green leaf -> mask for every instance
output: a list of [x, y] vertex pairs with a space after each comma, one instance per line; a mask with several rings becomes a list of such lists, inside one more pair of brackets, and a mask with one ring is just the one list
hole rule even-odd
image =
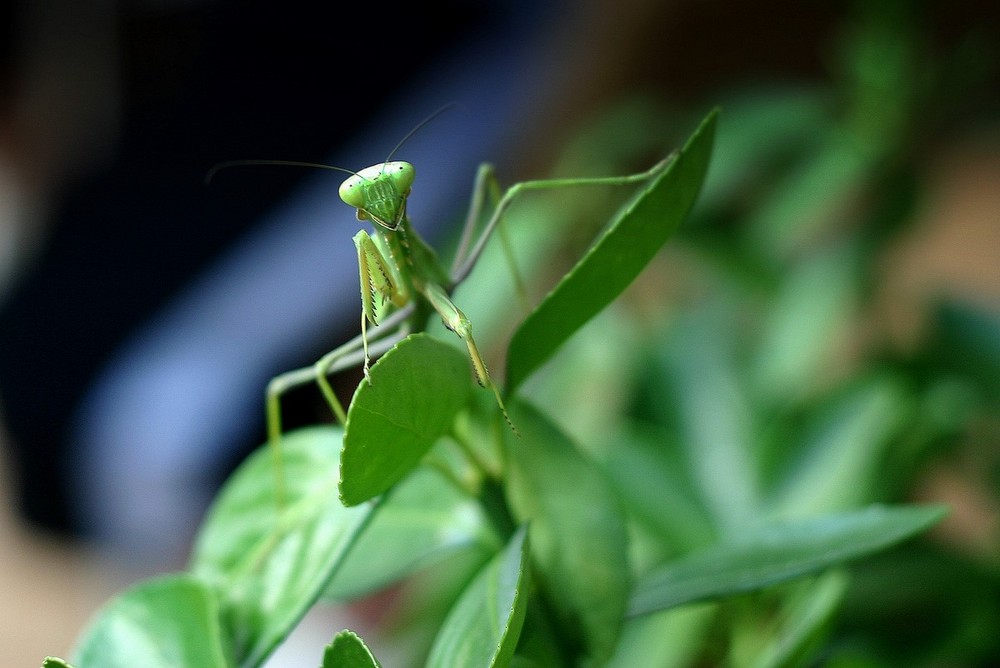
[[370, 369], [371, 382], [363, 381], [358, 387], [349, 409], [341, 465], [340, 494], [345, 505], [355, 505], [380, 495], [411, 472], [439, 438], [449, 431], [457, 412], [467, 404], [471, 387], [471, 372], [467, 358], [456, 348], [424, 334], [414, 334], [401, 341]]
[[633, 668], [643, 666], [662, 668], [682, 668], [698, 664], [698, 656], [705, 651], [705, 645], [717, 615], [717, 606], [706, 605], [690, 606], [626, 619], [615, 651], [604, 668]]
[[650, 572], [637, 584], [629, 605], [629, 615], [645, 614], [700, 600], [724, 597], [750, 591], [820, 571], [834, 565], [884, 549], [926, 529], [944, 516], [946, 509], [940, 506], [907, 506], [897, 507], [873, 506], [861, 511], [765, 525], [748, 531], [737, 539], [689, 554]]
[[714, 209], [734, 200], [746, 202], [748, 193], [758, 193], [775, 166], [787, 164], [790, 159], [812, 151], [825, 140], [835, 123], [829, 102], [829, 93], [812, 87], [790, 86], [766, 90], [744, 90], [727, 95], [722, 105], [726, 111], [726, 123], [719, 127], [713, 154], [712, 169], [700, 199], [703, 204]]
[[815, 654], [818, 648], [822, 647], [832, 620], [840, 607], [850, 579], [843, 570], [834, 569], [815, 579], [803, 581], [783, 595], [780, 608], [767, 634], [761, 634], [759, 610], [750, 611], [737, 633], [745, 641], [742, 655], [734, 645], [740, 644], [735, 641], [731, 654], [732, 665], [750, 666], [758, 668], [817, 665]]
[[41, 668], [73, 668], [73, 666], [61, 658], [49, 656], [43, 660]]
[[873, 501], [876, 480], [882, 473], [879, 466], [884, 460], [883, 453], [908, 411], [908, 399], [894, 378], [877, 376], [854, 387], [845, 397], [825, 408], [816, 425], [812, 428], [799, 452], [794, 453], [791, 467], [783, 476], [773, 502], [773, 514], [783, 517], [804, 517], [823, 512], [843, 511]]
[[433, 645], [427, 664], [429, 668], [475, 667], [506, 668], [509, 664], [518, 640], [526, 611], [527, 561], [527, 533], [523, 527], [516, 532], [502, 552], [496, 555], [476, 576], [464, 591], [448, 615]]
[[500, 547], [500, 541], [488, 528], [480, 505], [435, 469], [420, 467], [387, 494], [354, 544], [327, 589], [325, 596], [339, 600], [348, 600], [376, 590], [431, 562], [465, 548], [489, 549], [490, 555]]
[[110, 601], [84, 634], [75, 654], [75, 664], [81, 666], [107, 668], [131, 668], [140, 665], [146, 668], [225, 668], [229, 666], [221, 639], [218, 603], [211, 589], [196, 577], [185, 573], [161, 577], [140, 583]]
[[507, 385], [510, 393], [554, 353], [562, 343], [625, 290], [678, 227], [694, 204], [706, 174], [714, 136], [717, 110], [707, 116], [669, 167], [644, 188], [620, 214], [600, 239], [517, 329], [510, 342], [507, 358]]
[[960, 374], [973, 380], [992, 398], [1000, 397], [1000, 316], [995, 311], [959, 301], [943, 301], [936, 307], [930, 327], [930, 349], [927, 353], [937, 371]]
[[342, 431], [331, 427], [316, 427], [285, 434], [282, 443], [283, 476], [287, 487], [280, 508], [274, 492], [274, 464], [272, 453], [262, 448], [249, 457], [226, 484], [211, 509], [196, 542], [191, 569], [215, 587], [220, 600], [224, 628], [231, 637], [236, 666], [258, 666], [288, 634], [317, 599], [371, 512], [371, 506], [344, 508], [337, 496], [338, 454]]
[[614, 435], [613, 446], [608, 446], [603, 467], [631, 516], [642, 525], [653, 530], [663, 550], [670, 551], [660, 555], [659, 562], [667, 555], [714, 543], [715, 532], [708, 512], [701, 503], [680, 446], [674, 443], [669, 433], [651, 426], [624, 423]]
[[360, 637], [350, 630], [344, 630], [337, 634], [329, 645], [325, 649], [322, 668], [381, 668], [381, 664], [377, 661]]
[[699, 492], [716, 525], [724, 532], [743, 526], [755, 516], [760, 505], [760, 485], [754, 438], [756, 432], [755, 417], [737, 365], [736, 340], [739, 335], [734, 329], [732, 318], [718, 307], [697, 309], [677, 321], [669, 346], [662, 347], [663, 381], [672, 399], [658, 402], [660, 411], [667, 422], [676, 421], [680, 440], [686, 451], [686, 461]]
[[539, 582], [557, 609], [561, 623], [569, 634], [578, 636], [594, 661], [599, 663], [610, 654], [621, 624], [629, 588], [629, 570], [624, 512], [614, 490], [594, 463], [581, 452], [545, 417], [523, 402], [512, 402], [510, 414], [521, 435], [505, 434], [509, 470], [507, 492], [509, 503], [518, 521], [531, 523], [533, 564], [538, 568]]
[[832, 235], [831, 224], [838, 220], [837, 213], [867, 179], [875, 153], [849, 133], [835, 129], [821, 140], [819, 145], [782, 174], [779, 181], [756, 207], [749, 219], [744, 222], [748, 246], [769, 259], [784, 261], [790, 258], [808, 242], [823, 238], [824, 233]]
[[837, 247], [817, 253], [812, 253], [800, 261], [784, 275], [773, 304], [761, 315], [763, 331], [752, 369], [755, 393], [758, 398], [779, 404], [787, 401], [789, 396], [801, 396], [830, 377], [830, 362], [835, 345], [844, 338], [844, 332], [855, 319], [859, 266], [856, 248], [850, 247]]
[[502, 545], [488, 553], [484, 550], [470, 549], [460, 550], [416, 572], [406, 580], [399, 592], [403, 595], [395, 597], [388, 631], [396, 641], [403, 642], [421, 656], [425, 658], [444, 625], [445, 620], [468, 585], [503, 546]]

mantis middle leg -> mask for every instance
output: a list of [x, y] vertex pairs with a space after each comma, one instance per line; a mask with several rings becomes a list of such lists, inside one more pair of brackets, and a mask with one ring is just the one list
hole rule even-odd
[[472, 324], [462, 311], [456, 306], [442, 287], [434, 283], [427, 283], [419, 288], [441, 318], [446, 327], [457, 334], [466, 344], [477, 380], [481, 386], [492, 391], [504, 417], [510, 427], [517, 433], [516, 429], [510, 419], [504, 404], [498, 387], [493, 383], [484, 360], [478, 349], [472, 334]]

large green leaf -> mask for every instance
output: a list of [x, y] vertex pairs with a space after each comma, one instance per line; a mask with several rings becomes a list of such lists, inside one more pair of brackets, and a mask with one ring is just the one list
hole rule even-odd
[[559, 622], [570, 636], [577, 636], [588, 653], [598, 663], [611, 654], [622, 621], [629, 588], [629, 570], [624, 512], [612, 487], [597, 467], [545, 417], [523, 402], [513, 402], [510, 415], [521, 432], [520, 438], [507, 432], [505, 441], [509, 466], [507, 493], [517, 521], [530, 523], [531, 529], [533, 562], [537, 569], [539, 583], [550, 598], [559, 616]]
[[337, 634], [329, 645], [325, 648], [322, 668], [381, 668], [381, 664], [377, 661], [360, 637], [347, 629]]
[[281, 506], [275, 498], [272, 453], [262, 449], [253, 454], [235, 473], [218, 496], [199, 535], [191, 564], [192, 570], [214, 586], [219, 594], [224, 630], [230, 635], [237, 666], [257, 666], [289, 633], [321, 593], [368, 516], [372, 507], [344, 508], [337, 495], [338, 456], [342, 430], [330, 427], [315, 427], [286, 434], [283, 440], [283, 468], [286, 487]]
[[947, 511], [941, 506], [911, 506], [895, 507], [874, 506], [855, 512], [765, 525], [749, 530], [734, 540], [691, 553], [650, 572], [637, 583], [629, 605], [629, 615], [645, 614], [704, 599], [719, 598], [750, 591], [820, 571], [834, 565], [881, 550], [924, 530], [941, 519]]
[[520, 326], [512, 337], [507, 356], [507, 386], [511, 392], [557, 350], [565, 340], [610, 303], [633, 281], [685, 218], [695, 202], [706, 174], [714, 136], [717, 112], [713, 111], [707, 116], [672, 163], [640, 192], [621, 213], [600, 239]]
[[105, 606], [83, 636], [75, 655], [75, 663], [79, 666], [107, 668], [132, 668], [140, 665], [146, 668], [226, 668], [231, 665], [226, 656], [219, 623], [219, 607], [212, 589], [193, 575], [179, 574], [166, 576], [143, 582], [119, 595]]
[[501, 542], [489, 528], [481, 507], [478, 503], [435, 469], [420, 467], [387, 494], [354, 544], [326, 591], [326, 596], [339, 600], [347, 600], [376, 590], [431, 562], [466, 548], [487, 549], [486, 558], [500, 547]]
[[527, 533], [523, 527], [513, 536], [504, 550], [487, 563], [466, 588], [448, 615], [433, 645], [427, 664], [429, 668], [477, 667], [490, 668], [506, 668], [509, 664], [518, 640], [526, 609], [527, 595]]
[[450, 430], [457, 412], [467, 404], [472, 383], [469, 362], [456, 348], [424, 334], [414, 334], [400, 342], [370, 369], [371, 382], [364, 381], [359, 385], [349, 409], [341, 465], [340, 494], [345, 505], [355, 505], [380, 495], [411, 472], [439, 438]]

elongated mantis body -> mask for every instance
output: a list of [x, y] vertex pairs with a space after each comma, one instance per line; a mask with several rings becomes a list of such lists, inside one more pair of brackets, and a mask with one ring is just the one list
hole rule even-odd
[[[350, 366], [363, 363], [367, 383], [370, 358], [386, 351], [409, 333], [423, 328], [430, 314], [437, 313], [446, 327], [459, 336], [467, 347], [473, 371], [479, 384], [493, 393], [498, 407], [513, 430], [502, 397], [473, 338], [471, 323], [450, 297], [452, 290], [468, 276], [513, 200], [526, 191], [579, 186], [624, 185], [642, 182], [666, 169], [671, 156], [644, 172], [624, 176], [530, 180], [513, 185], [502, 194], [492, 166], [485, 163], [478, 168], [471, 203], [451, 270], [441, 265], [434, 250], [420, 237], [408, 218], [406, 206], [416, 174], [412, 163], [389, 159], [353, 173], [342, 183], [338, 192], [343, 202], [355, 209], [358, 220], [372, 222], [374, 236], [362, 229], [354, 237], [358, 258], [361, 298], [361, 333], [309, 366], [282, 374], [269, 381], [266, 396], [268, 435], [278, 470], [279, 499], [283, 488], [280, 457], [281, 421], [280, 398], [287, 390], [315, 381], [340, 424], [346, 424], [347, 416], [330, 383], [328, 376]], [[480, 226], [487, 203], [492, 209], [477, 240], [473, 241], [476, 228]], [[239, 161], [307, 166], [311, 164], [288, 161]]]

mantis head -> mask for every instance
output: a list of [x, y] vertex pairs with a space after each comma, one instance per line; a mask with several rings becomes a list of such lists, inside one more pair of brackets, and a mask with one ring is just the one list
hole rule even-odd
[[389, 230], [395, 230], [399, 225], [405, 213], [406, 202], [415, 176], [413, 164], [403, 161], [390, 161], [376, 164], [361, 170], [347, 178], [339, 187], [339, 195], [346, 204], [357, 209], [357, 215], [360, 220], [370, 219], [377, 225]]

